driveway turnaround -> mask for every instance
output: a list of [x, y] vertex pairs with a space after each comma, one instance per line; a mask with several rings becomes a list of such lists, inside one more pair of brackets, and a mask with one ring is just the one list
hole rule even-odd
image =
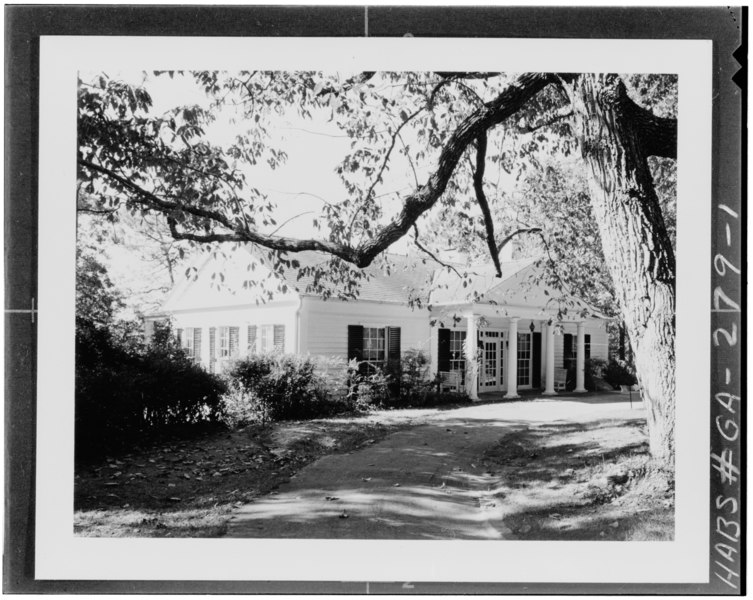
[[327, 456], [307, 466], [277, 491], [239, 508], [229, 522], [228, 536], [243, 538], [380, 539], [456, 539], [489, 540], [514, 539], [512, 532], [504, 526], [505, 506], [492, 492], [499, 483], [499, 476], [485, 470], [482, 460], [486, 451], [500, 443], [507, 434], [536, 423], [579, 422], [615, 418], [638, 418], [644, 415], [641, 403], [628, 407], [627, 398], [609, 394], [604, 396], [568, 397], [477, 405], [436, 412], [427, 424], [396, 433], [352, 453]]

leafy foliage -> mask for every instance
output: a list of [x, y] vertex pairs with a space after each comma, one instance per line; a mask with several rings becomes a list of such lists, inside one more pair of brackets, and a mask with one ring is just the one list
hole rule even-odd
[[634, 369], [628, 362], [618, 359], [613, 359], [605, 367], [603, 371], [603, 376], [604, 380], [615, 388], [618, 388], [623, 385], [631, 386], [637, 383]]
[[169, 327], [158, 328], [154, 345], [149, 347], [124, 345], [107, 329], [86, 321], [79, 321], [76, 334], [76, 385], [75, 431], [76, 459], [80, 460], [157, 439], [169, 434], [189, 435], [219, 422], [220, 411], [219, 398], [223, 390], [223, 383], [186, 357], [173, 341]]
[[226, 374], [229, 389], [222, 399], [225, 422], [234, 427], [254, 422], [265, 423], [275, 421], [323, 417], [349, 408], [342, 390], [328, 389], [327, 384], [333, 382], [331, 375], [317, 373], [316, 361], [308, 357], [272, 353], [250, 356], [236, 361]]

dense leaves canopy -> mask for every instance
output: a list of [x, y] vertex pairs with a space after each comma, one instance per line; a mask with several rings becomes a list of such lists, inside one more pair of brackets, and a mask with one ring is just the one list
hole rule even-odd
[[[246, 72], [165, 72], [144, 74], [140, 84], [100, 75], [79, 83], [79, 166], [83, 193], [107, 209], [124, 209], [133, 214], [156, 214], [164, 218], [173, 238], [217, 251], [219, 242], [252, 243], [266, 249], [275, 268], [296, 267], [295, 250], [320, 250], [333, 255], [330, 261], [314, 268], [317, 292], [350, 297], [357, 295], [361, 267], [377, 259], [385, 270], [392, 268], [385, 250], [400, 238], [409, 237], [422, 260], [436, 261], [462, 278], [481, 260], [494, 262], [503, 242], [516, 243], [518, 253], [541, 255], [549, 285], [579, 295], [603, 310], [614, 312], [609, 278], [603, 265], [598, 235], [588, 204], [588, 193], [583, 170], [572, 163], [577, 137], [572, 130], [570, 101], [561, 84], [574, 76], [545, 74], [369, 72], [350, 74], [335, 73], [250, 71]], [[255, 172], [279, 167], [288, 157], [274, 130], [282, 118], [292, 117], [324, 124], [349, 140], [349, 147], [336, 169], [343, 188], [340, 195], [324, 199], [312, 223], [315, 235], [303, 240], [280, 236], [275, 204], [255, 183]], [[647, 109], [669, 121], [676, 115], [676, 77], [632, 74], [623, 78], [636, 111]], [[201, 104], [177, 105], [156, 114], [149, 87], [165, 80], [194, 83], [207, 98]], [[674, 160], [652, 155], [651, 162], [671, 236], [674, 231]]]

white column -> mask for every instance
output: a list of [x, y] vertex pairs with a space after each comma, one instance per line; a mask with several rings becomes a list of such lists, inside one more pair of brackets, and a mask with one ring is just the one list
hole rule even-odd
[[545, 388], [544, 395], [555, 395], [556, 393], [554, 386], [554, 330], [555, 328], [554, 323], [546, 324], [546, 344], [545, 367]]
[[519, 398], [517, 391], [517, 355], [518, 317], [511, 317], [509, 327], [509, 339], [507, 351], [507, 392], [504, 398], [511, 399]]
[[584, 323], [580, 321], [577, 325], [576, 367], [576, 386], [574, 390], [575, 393], [581, 393], [586, 392], [584, 385], [585, 348], [585, 342]]
[[467, 315], [467, 333], [464, 347], [466, 368], [465, 379], [466, 392], [471, 400], [478, 400], [478, 354], [477, 350], [478, 340], [478, 316], [471, 313]]

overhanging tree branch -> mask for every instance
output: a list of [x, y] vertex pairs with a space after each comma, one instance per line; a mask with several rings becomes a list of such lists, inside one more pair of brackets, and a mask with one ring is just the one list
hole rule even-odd
[[560, 121], [572, 115], [572, 110], [570, 106], [565, 106], [548, 113], [534, 123], [528, 124], [520, 127], [519, 129], [521, 133], [531, 133]]
[[298, 239], [268, 235], [242, 228], [232, 222], [222, 213], [209, 209], [167, 201], [151, 193], [107, 168], [79, 158], [79, 164], [116, 181], [135, 195], [134, 201], [168, 215], [184, 212], [205, 219], [224, 228], [225, 232], [201, 234], [178, 230], [176, 221], [174, 237], [200, 242], [225, 241], [251, 242], [273, 250], [296, 252], [312, 250], [330, 253], [361, 268], [371, 265], [374, 258], [405, 235], [420, 216], [434, 206], [444, 192], [458, 162], [468, 147], [483, 132], [503, 122], [523, 107], [527, 101], [556, 79], [552, 74], [540, 73], [527, 73], [519, 76], [506, 87], [496, 98], [475, 110], [452, 133], [440, 154], [436, 168], [424, 184], [405, 197], [402, 209], [390, 222], [378, 228], [373, 238], [362, 242], [355, 248], [344, 243], [312, 239]]
[[503, 238], [497, 245], [498, 253], [501, 253], [505, 246], [513, 240], [517, 236], [523, 234], [539, 234], [548, 251], [548, 247], [542, 233], [542, 229], [538, 227], [531, 227], [529, 228], [520, 228]]
[[462, 278], [462, 276], [457, 269], [453, 266], [442, 261], [432, 252], [427, 248], [419, 241], [418, 236], [419, 235], [417, 226], [414, 222], [413, 226], [414, 236], [414, 242], [417, 247], [426, 254], [437, 263], [442, 266], [449, 269], [453, 270], [458, 276]]
[[487, 138], [486, 131], [482, 131], [477, 140], [476, 165], [473, 174], [473, 184], [477, 200], [481, 208], [483, 214], [486, 231], [487, 242], [492, 260], [496, 269], [497, 278], [502, 276], [497, 247], [495, 240], [494, 226], [490, 208], [483, 187], [483, 180], [485, 169], [487, 142]]

